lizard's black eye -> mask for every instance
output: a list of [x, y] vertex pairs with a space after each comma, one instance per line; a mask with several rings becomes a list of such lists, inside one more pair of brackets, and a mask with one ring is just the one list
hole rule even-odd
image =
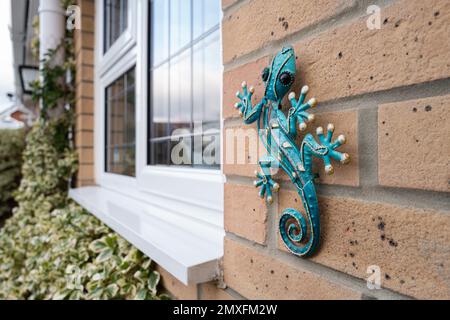
[[279, 79], [282, 85], [287, 86], [291, 85], [294, 81], [294, 75], [287, 71], [286, 71], [281, 74]]
[[268, 79], [270, 74], [270, 70], [269, 68], [265, 68], [263, 71], [261, 77], [262, 75], [262, 79], [265, 83]]

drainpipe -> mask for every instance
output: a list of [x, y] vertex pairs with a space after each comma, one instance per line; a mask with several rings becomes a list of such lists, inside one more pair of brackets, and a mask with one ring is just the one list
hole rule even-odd
[[[46, 53], [48, 53], [49, 49], [55, 49], [61, 42], [65, 33], [65, 13], [62, 7], [61, 0], [40, 0], [39, 9], [39, 20], [40, 28], [39, 32], [40, 48], [40, 61], [44, 58]], [[61, 63], [63, 60], [62, 51], [54, 62]]]
[[[65, 13], [62, 7], [62, 0], [40, 0], [39, 7], [39, 35], [40, 47], [39, 51], [40, 65], [41, 70], [43, 67], [42, 61], [46, 58], [46, 54], [52, 49], [56, 49], [61, 43], [65, 34]], [[52, 65], [57, 65], [63, 63], [64, 59], [64, 51], [60, 49], [52, 59]], [[49, 110], [48, 116], [52, 118], [58, 118], [62, 111], [63, 107], [62, 105], [54, 110]], [[42, 98], [40, 104], [40, 108], [43, 109]], [[44, 80], [41, 73], [41, 83]]]

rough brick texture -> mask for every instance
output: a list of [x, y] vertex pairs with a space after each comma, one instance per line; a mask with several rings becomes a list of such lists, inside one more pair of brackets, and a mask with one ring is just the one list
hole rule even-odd
[[262, 244], [266, 242], [267, 209], [263, 200], [256, 196], [256, 191], [255, 187], [235, 184], [225, 184], [225, 230], [245, 238], [256, 242]]
[[223, 24], [223, 41], [227, 44], [223, 49], [224, 62], [228, 63], [236, 57], [249, 53], [264, 46], [272, 41], [277, 40], [306, 27], [318, 23], [323, 19], [337, 15], [355, 4], [355, 0], [339, 0], [335, 1], [323, 0], [305, 0], [300, 3], [296, 0], [271, 1], [263, 0], [253, 0], [235, 12], [224, 17]]
[[[328, 30], [294, 44], [298, 59], [299, 80], [295, 86], [299, 90], [301, 84], [307, 84], [312, 88], [319, 101], [324, 101], [366, 93], [450, 77], [450, 41], [441, 41], [450, 37], [448, 22], [450, 18], [450, 1], [434, 0], [424, 2], [401, 0], [382, 10], [383, 22], [381, 30], [369, 30], [366, 24], [367, 16], [337, 28]], [[227, 97], [224, 93], [224, 116], [226, 116]], [[279, 2], [266, 1], [275, 9]], [[247, 68], [254, 71], [255, 65], [252, 61]], [[227, 40], [224, 38], [225, 47], [232, 49]], [[250, 78], [254, 76], [253, 72], [240, 79]], [[238, 88], [225, 88], [235, 92]], [[224, 84], [228, 84], [226, 73]]]
[[291, 266], [259, 252], [251, 247], [245, 246], [227, 238], [225, 242], [224, 267], [224, 272], [225, 282], [232, 288], [244, 296], [251, 299], [361, 299], [360, 293], [344, 286], [333, 282], [323, 277], [305, 270]]
[[79, 157], [79, 170], [76, 182], [78, 186], [94, 185], [94, 155], [93, 151], [94, 133], [94, 56], [95, 5], [93, 0], [80, 0], [76, 3], [80, 6], [81, 12], [81, 30], [75, 30], [74, 38], [76, 62], [76, 92], [75, 115], [76, 119], [75, 126], [75, 144]]
[[379, 109], [378, 135], [379, 139], [378, 147], [379, 153], [379, 180], [382, 185], [398, 187], [412, 188], [450, 192], [450, 95], [381, 105]]
[[243, 176], [254, 177], [254, 172], [257, 168], [259, 157], [266, 153], [264, 146], [260, 141], [257, 129], [255, 124], [249, 125], [243, 125], [239, 122], [238, 124], [228, 125], [223, 132], [223, 143], [224, 147], [223, 158], [223, 169], [225, 174], [230, 175], [239, 175]]
[[[321, 249], [311, 260], [328, 266], [363, 279], [367, 278], [367, 268], [372, 265], [378, 265], [383, 275], [382, 286], [418, 298], [448, 299], [450, 295], [450, 214], [431, 210], [423, 210], [401, 207], [388, 204], [362, 201], [349, 198], [333, 197], [320, 197], [319, 202], [321, 213]], [[301, 202], [295, 192], [280, 192], [279, 210], [289, 207], [293, 207], [304, 212]], [[285, 250], [280, 239], [279, 244], [281, 249]]]

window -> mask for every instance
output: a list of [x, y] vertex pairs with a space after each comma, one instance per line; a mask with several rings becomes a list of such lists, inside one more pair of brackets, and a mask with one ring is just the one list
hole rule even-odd
[[[96, 12], [95, 78], [94, 118], [95, 186], [71, 189], [71, 197], [185, 284], [210, 281], [216, 276], [218, 261], [223, 255], [223, 237], [224, 177], [219, 168], [221, 118], [220, 120], [222, 75], [220, 39], [220, 0], [95, 0]], [[181, 146], [181, 155], [190, 157], [193, 162], [181, 163], [173, 160], [170, 153]]]
[[152, 0], [150, 29], [151, 39], [149, 78], [150, 105], [149, 118], [148, 164], [153, 165], [178, 165], [211, 168], [218, 168], [220, 161], [220, 115], [222, 67], [221, 58], [220, 35], [221, 1], [217, 0]]
[[105, 167], [107, 172], [130, 176], [135, 176], [135, 73], [134, 68], [110, 84], [106, 89], [105, 95], [106, 133], [105, 145], [106, 161]]
[[128, 23], [128, 0], [104, 0], [105, 5], [104, 34], [104, 52], [106, 52], [116, 41], [120, 36], [126, 30]]

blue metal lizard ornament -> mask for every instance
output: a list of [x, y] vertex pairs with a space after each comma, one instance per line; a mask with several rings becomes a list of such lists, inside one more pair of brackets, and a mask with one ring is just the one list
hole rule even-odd
[[240, 100], [235, 106], [240, 112], [245, 124], [250, 124], [257, 121], [259, 135], [268, 154], [258, 159], [261, 172], [255, 171], [257, 179], [255, 186], [261, 188], [259, 193], [262, 198], [266, 198], [268, 205], [273, 203], [272, 191], [277, 192], [281, 186], [272, 179], [272, 169], [281, 167], [290, 178], [302, 200], [305, 211], [305, 215], [292, 208], [284, 209], [279, 221], [279, 229], [282, 240], [289, 251], [298, 256], [309, 256], [314, 253], [319, 244], [320, 232], [320, 218], [317, 197], [314, 184], [315, 175], [312, 171], [312, 161], [313, 156], [324, 160], [326, 174], [333, 174], [334, 170], [331, 164], [331, 158], [345, 164], [349, 162], [350, 158], [348, 154], [336, 151], [346, 140], [342, 134], [332, 143], [334, 126], [329, 123], [326, 136], [322, 127], [316, 129], [320, 143], [310, 134], [306, 134], [300, 146], [296, 146], [297, 128], [304, 132], [308, 122], [314, 121], [314, 116], [306, 111], [317, 104], [317, 100], [313, 98], [305, 102], [309, 87], [303, 86], [298, 101], [293, 91], [288, 96], [291, 106], [286, 117], [281, 108], [281, 102], [294, 83], [296, 72], [296, 58], [293, 48], [289, 46], [282, 49], [273, 59], [270, 67], [264, 69], [262, 76], [265, 86], [265, 92], [261, 102], [253, 106], [251, 100], [255, 88], [248, 89], [246, 82], [242, 83], [243, 93], [238, 91], [236, 95]]

